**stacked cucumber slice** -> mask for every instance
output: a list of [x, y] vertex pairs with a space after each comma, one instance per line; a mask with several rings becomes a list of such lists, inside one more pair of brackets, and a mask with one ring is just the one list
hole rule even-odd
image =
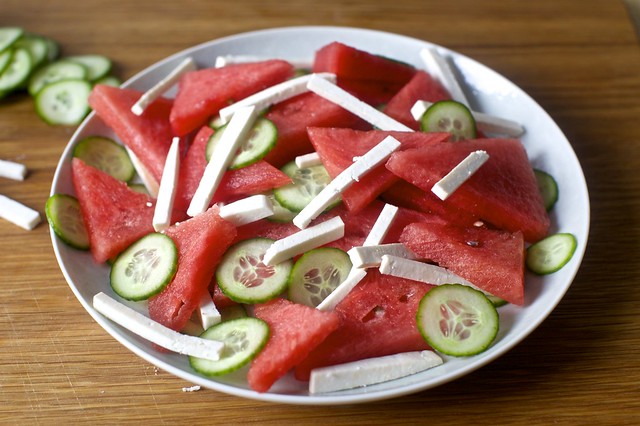
[[112, 63], [110, 59], [101, 55], [81, 55], [61, 57], [58, 43], [49, 37], [30, 33], [19, 27], [0, 27], [0, 100], [14, 93], [27, 93], [34, 98], [38, 115], [48, 124], [73, 126], [79, 124], [89, 112], [88, 96], [94, 84], [102, 83], [120, 86], [120, 81], [112, 73]]

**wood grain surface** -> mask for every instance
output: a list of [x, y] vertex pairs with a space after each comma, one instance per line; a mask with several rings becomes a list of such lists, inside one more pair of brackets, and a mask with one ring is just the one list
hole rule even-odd
[[[475, 0], [411, 0], [235, 1], [179, 0], [170, 1], [86, 0], [1, 0], [0, 26], [17, 26], [57, 39], [65, 54], [99, 53], [114, 59], [117, 74], [124, 80], [157, 61], [184, 48], [226, 35], [263, 28], [299, 25], [333, 25], [369, 28], [399, 33], [445, 45], [490, 66], [523, 88], [547, 110], [569, 138], [584, 168], [592, 203], [591, 236], [583, 264], [566, 297], [542, 325], [509, 353], [478, 371], [435, 389], [378, 403], [331, 407], [292, 406], [247, 400], [209, 390], [182, 392], [191, 384], [162, 371], [125, 349], [91, 319], [69, 289], [54, 258], [46, 222], [29, 232], [0, 220], [0, 424], [123, 424], [147, 422], [151, 424], [526, 424], [640, 424], [640, 48], [624, 3], [614, 0], [539, 0], [535, 1]], [[43, 212], [56, 164], [74, 129], [45, 125], [36, 115], [32, 101], [27, 96], [13, 96], [0, 102], [0, 158], [24, 162], [31, 172], [23, 183], [0, 179], [0, 192]]]

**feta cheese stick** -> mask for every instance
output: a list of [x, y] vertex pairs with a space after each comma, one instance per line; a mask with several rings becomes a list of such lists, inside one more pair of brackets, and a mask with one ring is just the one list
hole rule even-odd
[[367, 273], [366, 269], [353, 267], [343, 282], [338, 285], [321, 303], [316, 306], [316, 309], [326, 312], [332, 311], [350, 292], [366, 275]]
[[194, 61], [191, 57], [187, 57], [173, 70], [164, 78], [142, 95], [135, 104], [131, 107], [131, 111], [136, 115], [140, 116], [149, 105], [168, 90], [179, 81], [180, 77], [186, 72], [195, 70], [197, 67]]
[[285, 60], [298, 69], [309, 69], [312, 67], [312, 63], [308, 60], [300, 59], [285, 59], [272, 57], [253, 55], [221, 55], [216, 57], [214, 65], [215, 68], [221, 68], [229, 65], [263, 61], [275, 59], [280, 59]]
[[303, 155], [295, 157], [295, 163], [297, 167], [301, 169], [303, 168], [307, 168], [322, 164], [319, 154], [317, 152], [313, 152], [308, 154]]
[[299, 229], [304, 229], [314, 219], [339, 197], [341, 193], [353, 183], [387, 159], [392, 153], [400, 147], [400, 142], [391, 136], [387, 136], [383, 141], [378, 144], [344, 170], [334, 179], [306, 206], [294, 217], [293, 222]]
[[340, 217], [337, 216], [319, 224], [297, 232], [289, 236], [276, 241], [267, 249], [264, 255], [263, 262], [266, 266], [271, 266], [276, 264], [312, 249], [344, 237], [344, 223]]
[[247, 97], [224, 108], [220, 109], [219, 114], [221, 123], [225, 124], [238, 109], [251, 105], [255, 107], [257, 111], [261, 111], [276, 103], [278, 103], [308, 91], [307, 82], [313, 78], [318, 78], [334, 82], [336, 78], [335, 74], [327, 73], [313, 74], [305, 75], [282, 82]]
[[413, 131], [412, 129], [399, 122], [357, 98], [335, 84], [325, 79], [316, 77], [312, 77], [307, 84], [309, 90], [338, 105], [368, 122], [374, 126], [382, 130], [393, 131]]
[[467, 180], [489, 159], [489, 155], [484, 151], [475, 151], [470, 154], [456, 166], [445, 176], [432, 187], [431, 191], [439, 198], [444, 201]]
[[364, 242], [362, 246], [372, 246], [381, 244], [385, 237], [395, 217], [399, 210], [398, 207], [386, 203]]
[[213, 196], [220, 183], [225, 172], [242, 143], [246, 140], [251, 130], [256, 117], [256, 108], [253, 106], [247, 106], [236, 111], [220, 139], [216, 145], [196, 191], [187, 210], [187, 214], [192, 217], [207, 210]]
[[436, 78], [450, 94], [453, 100], [462, 103], [467, 106], [470, 105], [466, 96], [456, 77], [454, 70], [448, 59], [441, 55], [435, 47], [428, 47], [420, 50], [420, 56], [428, 72], [436, 77]]
[[220, 216], [224, 219], [229, 221], [236, 226], [240, 226], [271, 216], [274, 212], [273, 204], [266, 195], [257, 195], [245, 198], [223, 206], [220, 209]]
[[0, 217], [26, 230], [32, 230], [40, 223], [41, 219], [40, 213], [10, 198], [0, 194]]
[[310, 378], [309, 389], [310, 394], [324, 393], [355, 388], [384, 382], [411, 375], [443, 364], [443, 359], [433, 351], [420, 351], [399, 353], [391, 355], [365, 359], [337, 365], [312, 369]]
[[142, 182], [150, 196], [154, 198], [158, 198], [159, 188], [159, 184], [155, 178], [151, 174], [138, 158], [132, 150], [125, 146], [125, 148], [134, 167], [138, 176]]
[[366, 268], [379, 267], [382, 261], [382, 257], [385, 255], [410, 259], [415, 259], [418, 257], [402, 243], [391, 243], [390, 244], [361, 246], [352, 247], [348, 252], [354, 268]]
[[[512, 137], [519, 137], [526, 131], [522, 125], [514, 121], [498, 117], [475, 111], [470, 111], [476, 123], [478, 129], [486, 133], [500, 134]], [[426, 111], [433, 103], [418, 99], [411, 109], [411, 114], [416, 121], [419, 121]]]
[[25, 165], [18, 163], [10, 161], [4, 160], [0, 160], [0, 177], [3, 177], [15, 180], [21, 181], [25, 179], [27, 173], [27, 169]]
[[223, 342], [199, 338], [179, 333], [156, 322], [127, 306], [100, 292], [93, 297], [93, 308], [106, 317], [135, 334], [166, 349], [182, 354], [212, 360], [219, 360], [221, 353], [225, 346]]
[[174, 137], [166, 158], [157, 198], [153, 219], [153, 226], [156, 231], [159, 232], [167, 228], [170, 224], [176, 189], [178, 182], [180, 163], [180, 153], [179, 149], [180, 137]]

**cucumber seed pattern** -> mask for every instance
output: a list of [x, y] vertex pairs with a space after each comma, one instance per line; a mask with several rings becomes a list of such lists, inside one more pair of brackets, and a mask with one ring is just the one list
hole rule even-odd
[[448, 301], [441, 304], [439, 308], [442, 318], [439, 324], [443, 336], [455, 339], [461, 341], [467, 339], [471, 336], [471, 329], [480, 324], [479, 320], [472, 306], [467, 306], [458, 301]]
[[135, 252], [125, 270], [125, 275], [128, 277], [133, 279], [135, 283], [144, 284], [149, 278], [153, 272], [153, 270], [159, 266], [162, 260], [162, 259], [156, 248], [149, 249], [141, 249]]
[[250, 288], [259, 286], [264, 283], [264, 280], [272, 277], [275, 273], [275, 267], [266, 265], [262, 262], [262, 258], [251, 254], [246, 254], [238, 259], [238, 264], [233, 271], [233, 278], [236, 282], [240, 283], [245, 287]]
[[300, 186], [303, 196], [309, 199], [313, 198], [318, 195], [321, 190], [332, 180], [324, 167], [320, 165], [306, 168], [297, 169], [292, 178], [294, 183]]
[[315, 267], [304, 274], [304, 287], [310, 294], [309, 299], [313, 306], [317, 306], [345, 279], [340, 272], [341, 271], [330, 265], [320, 269]]
[[245, 351], [249, 347], [250, 343], [248, 339], [247, 334], [244, 330], [234, 329], [224, 336], [222, 340], [225, 344], [222, 355], [223, 358], [230, 357], [238, 353]]

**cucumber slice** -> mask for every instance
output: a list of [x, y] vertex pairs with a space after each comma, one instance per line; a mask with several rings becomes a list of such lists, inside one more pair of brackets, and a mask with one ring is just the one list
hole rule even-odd
[[294, 302], [312, 307], [316, 307], [340, 284], [345, 280], [351, 270], [352, 264], [348, 254], [339, 248], [323, 247], [308, 251], [297, 260], [289, 277], [289, 299]]
[[110, 276], [110, 284], [115, 293], [125, 299], [135, 301], [145, 300], [152, 296], [161, 292], [172, 280], [177, 270], [178, 260], [178, 250], [173, 240], [165, 234], [157, 233], [150, 233], [132, 244], [117, 257], [111, 269]]
[[546, 275], [557, 271], [563, 267], [572, 258], [577, 246], [576, 237], [569, 233], [557, 233], [537, 242], [529, 247], [526, 254], [526, 266], [533, 272], [539, 275]]
[[21, 87], [26, 83], [33, 68], [33, 63], [30, 55], [26, 49], [20, 48], [15, 48], [13, 51], [9, 64], [5, 66], [4, 70], [0, 76], [0, 92], [9, 92]]
[[225, 346], [219, 360], [215, 361], [190, 356], [189, 361], [192, 368], [198, 372], [207, 376], [217, 376], [230, 373], [239, 369], [251, 361], [262, 349], [268, 341], [270, 333], [269, 327], [265, 321], [251, 317], [246, 317], [222, 322], [213, 326], [200, 335], [201, 338], [224, 342]]
[[[274, 189], [274, 197], [282, 206], [293, 212], [298, 213], [331, 182], [331, 178], [323, 165], [318, 165], [305, 168], [298, 168], [294, 161], [283, 166], [281, 170], [293, 180], [293, 183]], [[328, 210], [341, 202], [341, 199], [339, 199], [327, 208]]]
[[53, 194], [47, 201], [45, 205], [45, 213], [47, 220], [57, 237], [66, 244], [74, 248], [81, 250], [88, 250], [90, 246], [88, 235], [82, 215], [79, 202], [75, 197], [63, 194]]
[[127, 186], [129, 186], [129, 188], [136, 192], [148, 195], [150, 195], [145, 185], [140, 183], [131, 183]]
[[130, 181], [135, 175], [135, 169], [125, 148], [111, 139], [101, 136], [90, 136], [81, 140], [74, 149], [73, 156], [81, 159], [86, 163], [104, 172], [121, 181], [126, 182]]
[[263, 238], [254, 238], [242, 241], [229, 248], [221, 260], [217, 268], [216, 275], [217, 282], [224, 294], [236, 302], [253, 304], [265, 302], [278, 296], [286, 289], [288, 277], [291, 271], [293, 262], [288, 260], [272, 266], [266, 266], [262, 261], [266, 250], [273, 244], [274, 240]]
[[464, 104], [451, 100], [437, 101], [427, 109], [421, 118], [420, 122], [422, 131], [429, 132], [451, 132], [453, 142], [466, 139], [472, 139], [476, 137], [476, 125], [475, 120], [470, 111]]
[[[277, 130], [273, 122], [265, 118], [258, 118], [253, 127], [247, 140], [243, 142], [230, 165], [228, 169], [238, 169], [252, 164], [264, 158], [267, 154], [275, 145], [277, 138]], [[206, 149], [206, 160], [209, 161], [216, 145], [224, 132], [226, 125], [218, 128], [208, 141]]]
[[85, 67], [87, 71], [87, 78], [90, 82], [94, 82], [108, 75], [112, 68], [112, 61], [107, 57], [100, 55], [78, 55], [76, 56], [72, 56], [65, 58], [68, 60], [79, 64]]
[[268, 198], [272, 204], [274, 212], [271, 216], [266, 219], [272, 222], [283, 223], [290, 223], [296, 215], [296, 213], [291, 211], [280, 204], [272, 192], [265, 194]]
[[0, 75], [1, 75], [11, 62], [13, 55], [13, 50], [11, 49], [7, 49], [7, 50], [0, 52]]
[[420, 301], [416, 317], [418, 328], [424, 338], [432, 348], [444, 354], [455, 356], [468, 356], [477, 354], [487, 349], [495, 339], [499, 328], [499, 317], [496, 309], [492, 302], [481, 292], [470, 287], [457, 284], [446, 284], [432, 288]]
[[543, 199], [544, 205], [547, 211], [550, 211], [558, 200], [559, 192], [557, 183], [553, 177], [549, 174], [545, 172], [540, 170], [534, 169], [534, 172], [540, 193]]
[[490, 295], [486, 295], [486, 296], [492, 303], [496, 308], [503, 306], [508, 304], [509, 303], [505, 300], [496, 296]]
[[209, 120], [209, 127], [210, 127], [215, 130], [216, 130], [224, 126], [225, 125], [219, 115], [217, 115]]
[[88, 113], [90, 109], [88, 102], [88, 98], [92, 88], [91, 84], [84, 80], [64, 80], [49, 84], [42, 88], [38, 93], [35, 100], [36, 110], [40, 117], [49, 124], [54, 125], [76, 125], [80, 123]]
[[94, 85], [100, 84], [107, 85], [115, 87], [120, 87], [122, 83], [122, 81], [117, 77], [112, 75], [108, 75], [99, 79], [94, 82], [93, 81]]
[[21, 38], [16, 41], [14, 45], [16, 47], [23, 48], [28, 51], [32, 58], [33, 68], [37, 67], [44, 63], [48, 58], [48, 53], [49, 45], [43, 37], [33, 34], [24, 34]]
[[44, 36], [43, 37], [47, 45], [47, 60], [48, 62], [52, 62], [56, 60], [60, 57], [60, 47], [58, 42], [48, 37]]
[[24, 32], [23, 28], [17, 27], [0, 27], [0, 52], [5, 51], [3, 50], [10, 48], [18, 40], [23, 36]]
[[80, 64], [66, 60], [60, 60], [48, 64], [35, 71], [29, 80], [28, 91], [32, 96], [36, 96], [38, 92], [47, 85], [59, 81], [71, 79], [86, 80], [88, 73], [87, 68]]

